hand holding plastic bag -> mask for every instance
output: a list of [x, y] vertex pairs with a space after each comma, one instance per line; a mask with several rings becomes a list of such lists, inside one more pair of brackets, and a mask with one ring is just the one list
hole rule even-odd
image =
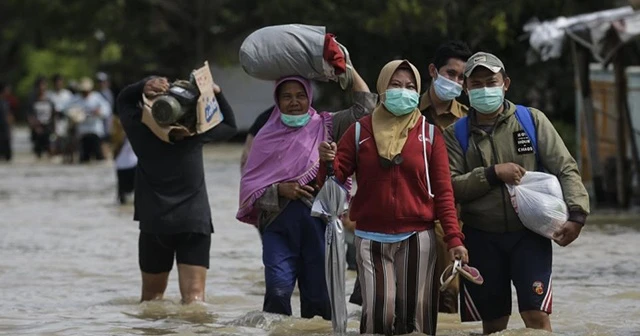
[[508, 190], [511, 197], [512, 204], [524, 226], [536, 233], [553, 240], [553, 234], [562, 227], [568, 219], [568, 208], [563, 198], [562, 189], [556, 176], [550, 174], [539, 172], [526, 172], [519, 185], [507, 185]]

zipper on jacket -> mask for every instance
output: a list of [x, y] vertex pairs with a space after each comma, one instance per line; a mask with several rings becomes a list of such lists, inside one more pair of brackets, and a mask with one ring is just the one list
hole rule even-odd
[[[508, 218], [507, 214], [505, 196], [506, 198], [505, 192], [505, 188], [501, 185], [502, 202], [504, 219], [505, 227], [505, 232], [508, 232]], [[494, 141], [493, 132], [495, 129], [496, 125], [489, 136], [493, 154], [494, 161], [494, 165], [498, 164], [498, 158], [496, 149]]]

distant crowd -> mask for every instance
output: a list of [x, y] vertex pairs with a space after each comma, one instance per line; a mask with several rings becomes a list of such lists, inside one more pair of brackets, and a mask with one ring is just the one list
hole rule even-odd
[[67, 84], [63, 75], [55, 74], [49, 79], [41, 76], [36, 79], [31, 92], [23, 105], [14, 93], [10, 84], [0, 83], [0, 157], [8, 161], [12, 161], [12, 131], [19, 112], [24, 112], [31, 134], [30, 138], [34, 155], [39, 159], [46, 158], [68, 164], [114, 159], [118, 171], [119, 187], [118, 197], [121, 203], [126, 202], [126, 197], [133, 189], [133, 181], [137, 158], [129, 146], [115, 109], [115, 100], [109, 76], [103, 72], [98, 72], [93, 79], [85, 76], [77, 80], [70, 80]]

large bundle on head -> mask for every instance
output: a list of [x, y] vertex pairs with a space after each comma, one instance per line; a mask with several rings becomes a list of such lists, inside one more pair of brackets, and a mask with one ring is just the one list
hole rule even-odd
[[332, 34], [327, 34], [325, 27], [296, 24], [288, 24], [264, 27], [252, 33], [244, 40], [239, 52], [239, 61], [246, 73], [255, 78], [266, 80], [277, 80], [282, 77], [295, 75], [318, 81], [339, 81], [343, 88], [349, 86], [351, 81], [350, 62], [347, 49], [336, 41]]

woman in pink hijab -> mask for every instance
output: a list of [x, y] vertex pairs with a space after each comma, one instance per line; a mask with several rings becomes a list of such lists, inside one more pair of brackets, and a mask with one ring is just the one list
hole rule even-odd
[[268, 120], [256, 136], [244, 167], [240, 185], [240, 206], [236, 216], [240, 221], [257, 226], [262, 236], [266, 291], [263, 308], [264, 312], [291, 315], [291, 297], [297, 280], [301, 299], [301, 317], [306, 318], [320, 316], [328, 320], [331, 316], [328, 294], [325, 282], [324, 271], [325, 222], [309, 214], [316, 190], [315, 181], [319, 166], [318, 144], [329, 139], [338, 141], [347, 128], [374, 109], [377, 101], [377, 95], [371, 93], [365, 81], [354, 71], [353, 91], [354, 105], [348, 109], [333, 113], [316, 111], [311, 105], [313, 94], [311, 83], [306, 79], [295, 76], [283, 78], [276, 82], [274, 96], [276, 104]]

